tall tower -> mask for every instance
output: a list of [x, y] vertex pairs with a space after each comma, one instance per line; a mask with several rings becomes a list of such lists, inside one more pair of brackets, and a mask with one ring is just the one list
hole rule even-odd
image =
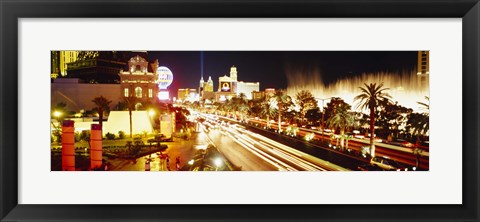
[[230, 77], [233, 81], [237, 81], [237, 68], [233, 65], [230, 70]]
[[53, 79], [58, 77], [60, 73], [60, 51], [51, 51], [51, 78], [53, 78]]
[[429, 51], [418, 51], [418, 56], [417, 71], [417, 75], [420, 75], [429, 74]]
[[213, 79], [212, 81], [211, 76], [209, 76], [209, 78], [206, 84], [205, 85], [204, 90], [207, 92], [213, 92]]
[[205, 82], [203, 78], [203, 74], [199, 82], [199, 87], [198, 91], [200, 96], [200, 98], [203, 94]]
[[429, 73], [429, 51], [418, 51], [417, 73], [417, 75], [418, 79], [419, 77], [419, 83], [423, 86], [428, 83]]

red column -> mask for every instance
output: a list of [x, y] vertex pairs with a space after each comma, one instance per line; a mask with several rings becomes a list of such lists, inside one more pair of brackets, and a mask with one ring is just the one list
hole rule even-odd
[[100, 124], [93, 124], [91, 125], [90, 146], [90, 156], [91, 162], [90, 169], [94, 169], [102, 167], [102, 129]]
[[74, 135], [74, 121], [68, 120], [64, 120], [62, 124], [62, 171], [75, 171], [75, 164]]

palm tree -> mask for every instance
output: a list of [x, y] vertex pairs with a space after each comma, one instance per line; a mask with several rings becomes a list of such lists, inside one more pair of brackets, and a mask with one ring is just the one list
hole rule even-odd
[[380, 101], [387, 99], [387, 100], [392, 97], [388, 94], [384, 92], [390, 88], [383, 88], [383, 83], [378, 85], [375, 83], [370, 83], [368, 86], [365, 82], [364, 85], [365, 87], [359, 87], [362, 93], [358, 95], [354, 98], [354, 102], [355, 101], [359, 100], [357, 107], [358, 108], [370, 110], [370, 149], [371, 157], [375, 156], [374, 134], [375, 118], [375, 111]]
[[344, 145], [344, 141], [345, 137], [344, 135], [346, 130], [353, 126], [355, 122], [355, 118], [353, 114], [348, 111], [345, 107], [342, 106], [337, 108], [333, 116], [330, 117], [327, 121], [327, 125], [331, 128], [341, 129], [340, 130], [340, 137], [341, 141], [340, 142], [341, 148], [343, 151]]
[[276, 100], [278, 109], [278, 132], [282, 132], [281, 125], [281, 117], [283, 112], [287, 110], [292, 103], [291, 99], [292, 98], [283, 92], [285, 91], [277, 91], [274, 96]]
[[416, 102], [421, 106], [420, 109], [425, 111], [422, 113], [411, 113], [408, 120], [408, 124], [413, 130], [412, 134], [417, 136], [417, 138], [419, 138], [421, 134], [422, 135], [426, 134], [429, 130], [429, 97], [425, 96], [425, 98], [427, 101], [426, 103], [422, 102]]
[[96, 97], [91, 101], [96, 105], [99, 115], [99, 124], [102, 130], [103, 130], [103, 119], [104, 111], [109, 111], [109, 106], [112, 101], [109, 100], [102, 96], [98, 96], [100, 97]]
[[267, 122], [267, 128], [270, 128], [270, 116], [271, 116], [275, 115], [276, 111], [273, 104], [274, 99], [270, 96], [268, 96], [262, 101], [261, 106], [261, 114], [265, 116], [266, 116]]
[[132, 95], [131, 95], [127, 97], [124, 97], [124, 100], [126, 104], [129, 114], [129, 118], [130, 134], [130, 138], [132, 138], [132, 112], [135, 108], [136, 102], [136, 97], [135, 97]]
[[302, 116], [302, 118], [301, 122], [303, 123], [306, 115], [306, 112], [311, 109], [318, 108], [317, 101], [311, 92], [306, 90], [302, 90], [296, 94], [296, 102], [299, 106], [300, 108], [300, 112]]
[[425, 100], [426, 98], [427, 103], [421, 102], [416, 102], [421, 106], [420, 108], [421, 110], [425, 110], [425, 113], [429, 113], [429, 97], [427, 96], [425, 96]]

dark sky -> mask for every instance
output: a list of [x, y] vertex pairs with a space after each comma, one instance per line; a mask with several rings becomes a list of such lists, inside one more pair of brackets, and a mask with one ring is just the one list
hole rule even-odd
[[[416, 67], [417, 59], [417, 51], [357, 51], [353, 52], [343, 51], [203, 51], [203, 70], [205, 82], [210, 75], [214, 83], [214, 91], [218, 89], [218, 76], [229, 75], [230, 67], [234, 64], [237, 68], [239, 81], [252, 82], [260, 82], [260, 91], [269, 87], [279, 89], [286, 88], [288, 84], [286, 74], [290, 71], [305, 71], [318, 70], [326, 84], [337, 79], [364, 73], [391, 71], [411, 71]], [[148, 51], [150, 62], [158, 58], [160, 66], [166, 66], [171, 70], [174, 76], [173, 83], [169, 88], [175, 96], [177, 88], [198, 88], [201, 72], [201, 51]]]

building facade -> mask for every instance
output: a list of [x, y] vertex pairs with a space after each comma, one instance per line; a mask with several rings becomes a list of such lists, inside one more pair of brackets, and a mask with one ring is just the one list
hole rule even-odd
[[253, 100], [261, 100], [267, 97], [268, 96], [274, 96], [275, 94], [275, 89], [271, 88], [268, 88], [264, 90], [266, 91], [253, 91], [251, 94]]
[[76, 61], [67, 64], [67, 69], [68, 77], [73, 78], [78, 78], [86, 82], [93, 83], [102, 83], [115, 84], [119, 83], [119, 78], [118, 73], [126, 67], [127, 65], [128, 56], [132, 54], [131, 52], [103, 51], [79, 51], [77, 57]]
[[102, 96], [107, 99], [112, 101], [111, 106], [115, 105], [123, 100], [119, 93], [120, 91], [120, 84], [96, 84], [82, 83], [79, 79], [71, 78], [56, 78], [51, 85], [51, 105], [54, 106], [59, 103], [65, 103], [67, 111], [73, 111], [78, 112], [82, 110], [86, 111], [94, 108], [97, 106], [91, 101], [96, 97]]
[[253, 99], [252, 94], [252, 92], [257, 91], [259, 91], [259, 82], [247, 82], [239, 81], [241, 82], [237, 82], [237, 96], [238, 96], [243, 93], [246, 97], [246, 98], [250, 100]]
[[71, 63], [76, 61], [78, 57], [79, 51], [51, 51], [51, 78], [56, 78], [60, 76], [64, 77], [65, 76], [67, 75], [67, 63]]
[[218, 89], [215, 96], [215, 101], [224, 101], [240, 95], [240, 94], [244, 94], [247, 99], [253, 99], [252, 92], [259, 91], [260, 87], [260, 82], [248, 82], [238, 81], [238, 72], [236, 67], [232, 66], [230, 69], [230, 76], [225, 75], [219, 78], [219, 82]]
[[185, 89], [178, 89], [177, 94], [177, 100], [186, 101], [193, 101], [197, 99], [196, 97], [197, 97], [196, 89], [191, 89], [187, 88]]
[[[150, 63], [144, 58], [138, 55], [131, 58], [128, 62], [128, 70], [124, 71], [122, 70], [117, 74], [120, 78], [120, 95], [123, 97], [135, 97], [137, 100], [137, 102], [154, 102], [156, 99], [159, 92], [158, 85], [159, 81], [156, 71], [158, 67], [158, 60], [156, 60], [152, 63]], [[152, 67], [149, 70], [149, 64]]]
[[419, 87], [428, 87], [429, 85], [429, 73], [430, 75], [429, 68], [429, 51], [418, 51], [417, 73], [417, 75], [420, 85]]

